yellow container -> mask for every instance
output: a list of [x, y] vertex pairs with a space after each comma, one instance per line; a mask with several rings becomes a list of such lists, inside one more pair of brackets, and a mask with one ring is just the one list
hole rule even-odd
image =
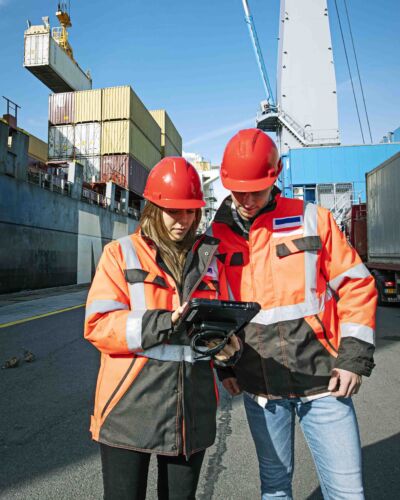
[[34, 136], [29, 134], [28, 155], [33, 158], [39, 161], [46, 162], [48, 159], [48, 144], [45, 142]]
[[90, 122], [101, 121], [102, 92], [102, 89], [93, 90], [81, 91], [75, 92], [75, 114], [74, 118], [76, 123]]
[[161, 149], [161, 131], [159, 126], [142, 102], [130, 86], [122, 86], [120, 87], [112, 87], [102, 89], [102, 121], [119, 120], [125, 119], [130, 120], [136, 125], [153, 145], [160, 151]]
[[167, 143], [167, 137], [169, 141], [174, 147], [178, 153], [179, 156], [182, 155], [182, 138], [176, 128], [166, 111], [167, 110], [161, 109], [157, 110], [150, 110], [151, 114], [161, 129], [162, 134], [161, 139], [161, 145], [165, 147]]
[[119, 120], [115, 121], [103, 122], [102, 127], [101, 150], [101, 155], [118, 154], [129, 154], [137, 158], [146, 168], [151, 169], [161, 158], [161, 152], [153, 145], [136, 125], [131, 120]]

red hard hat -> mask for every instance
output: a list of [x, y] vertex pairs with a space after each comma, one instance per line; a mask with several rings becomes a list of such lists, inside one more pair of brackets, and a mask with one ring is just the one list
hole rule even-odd
[[274, 184], [282, 168], [282, 163], [279, 156], [278, 150], [273, 140], [266, 134], [258, 129], [246, 129], [238, 132], [228, 143], [225, 149], [221, 167], [221, 178], [223, 186], [231, 191], [250, 192], [261, 191]]
[[144, 198], [157, 205], [165, 208], [188, 209], [200, 208], [204, 206], [203, 195], [199, 176], [194, 166], [181, 157], [166, 157], [156, 164], [149, 174], [143, 194]]

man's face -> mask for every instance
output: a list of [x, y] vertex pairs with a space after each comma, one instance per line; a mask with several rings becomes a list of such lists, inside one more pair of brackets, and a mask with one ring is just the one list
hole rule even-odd
[[257, 213], [268, 203], [269, 199], [273, 186], [271, 186], [266, 189], [261, 191], [251, 192], [239, 192], [233, 191], [231, 192], [233, 201], [237, 211], [242, 218], [246, 220], [249, 220], [256, 216]]

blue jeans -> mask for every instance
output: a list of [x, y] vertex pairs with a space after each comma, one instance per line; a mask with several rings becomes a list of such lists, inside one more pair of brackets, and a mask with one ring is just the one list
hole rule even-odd
[[324, 499], [335, 500], [364, 500], [361, 465], [361, 447], [357, 422], [351, 398], [336, 398], [328, 396], [305, 403], [298, 399], [269, 400], [265, 409], [244, 392], [244, 403], [251, 433], [255, 443], [259, 464], [262, 500], [278, 498], [292, 500], [292, 487], [294, 444], [294, 431], [295, 415], [297, 415], [303, 432], [314, 459]]

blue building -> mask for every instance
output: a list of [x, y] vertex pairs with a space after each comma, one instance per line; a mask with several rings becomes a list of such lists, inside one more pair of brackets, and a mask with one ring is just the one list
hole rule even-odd
[[308, 201], [318, 201], [318, 189], [323, 189], [324, 186], [331, 185], [345, 186], [352, 191], [352, 200], [356, 202], [366, 200], [365, 174], [395, 154], [400, 151], [400, 128], [393, 132], [392, 140], [397, 142], [390, 142], [381, 144], [325, 147], [314, 147], [294, 149], [290, 149], [288, 154], [284, 159], [284, 174], [285, 196], [302, 198]]

